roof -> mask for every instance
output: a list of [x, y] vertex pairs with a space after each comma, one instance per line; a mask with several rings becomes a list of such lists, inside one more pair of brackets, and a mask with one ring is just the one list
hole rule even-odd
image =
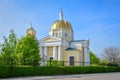
[[75, 40], [73, 41], [71, 42], [78, 42], [87, 41], [85, 40]]
[[66, 29], [71, 29], [69, 30], [73, 31], [72, 26], [68, 21], [62, 20], [58, 20], [54, 22], [51, 26], [50, 30], [57, 29], [65, 28]]
[[65, 49], [68, 50], [77, 50], [77, 49], [69, 47], [70, 48]]

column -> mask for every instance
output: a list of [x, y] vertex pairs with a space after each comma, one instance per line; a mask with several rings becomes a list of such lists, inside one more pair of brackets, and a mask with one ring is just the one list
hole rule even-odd
[[44, 50], [44, 60], [47, 61], [47, 47], [45, 45]]
[[61, 37], [63, 37], [63, 31], [64, 30], [60, 29]]
[[88, 47], [87, 50], [87, 60], [89, 63], [86, 65], [90, 66], [90, 49]]
[[40, 48], [40, 56], [42, 59], [43, 55], [43, 51], [41, 46]]
[[[40, 45], [40, 58], [44, 59], [43, 58], [43, 49]], [[40, 65], [41, 66], [43, 66], [43, 60], [41, 60]]]
[[81, 56], [79, 56], [80, 60], [79, 59], [80, 63], [80, 67], [82, 65], [82, 61], [83, 61]]
[[58, 48], [58, 61], [62, 61], [62, 47], [60, 45]]
[[89, 49], [86, 47], [84, 47], [84, 60], [85, 64], [84, 62], [85, 66], [89, 66], [90, 64], [90, 60]]
[[53, 46], [53, 60], [57, 60], [57, 47], [55, 46]]

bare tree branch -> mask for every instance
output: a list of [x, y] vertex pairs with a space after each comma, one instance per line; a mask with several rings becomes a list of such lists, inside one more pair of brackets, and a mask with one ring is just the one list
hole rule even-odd
[[105, 48], [103, 51], [103, 57], [109, 61], [111, 63], [118, 64], [120, 61], [120, 49], [116, 47], [107, 47], [109, 48]]

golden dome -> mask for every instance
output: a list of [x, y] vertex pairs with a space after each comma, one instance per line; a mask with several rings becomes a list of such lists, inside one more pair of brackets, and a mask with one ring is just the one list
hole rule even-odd
[[72, 28], [71, 24], [67, 21], [63, 20], [59, 20], [55, 21], [52, 25], [50, 30], [51, 30], [63, 28], [68, 29], [72, 31], [73, 31]]
[[26, 30], [26, 35], [32, 35], [32, 36], [36, 37], [36, 32], [34, 28], [33, 29], [32, 24], [31, 22], [31, 27], [30, 28]]

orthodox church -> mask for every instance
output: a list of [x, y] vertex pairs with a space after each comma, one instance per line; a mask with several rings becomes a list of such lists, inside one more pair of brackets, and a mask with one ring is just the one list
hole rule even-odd
[[[62, 9], [59, 14], [59, 20], [57, 20], [51, 25], [50, 30], [48, 36], [45, 37], [39, 40], [40, 52], [40, 56], [42, 57], [43, 61], [47, 62], [48, 60], [52, 59], [58, 61], [62, 61], [66, 62], [63, 64], [66, 66], [78, 66], [82, 65], [89, 66], [90, 64], [90, 56], [89, 51], [90, 53], [89, 44], [89, 40], [74, 40], [74, 32], [71, 24], [67, 21], [63, 19], [63, 14]], [[31, 25], [31, 28], [26, 31], [26, 34], [29, 35], [33, 35], [34, 37], [36, 36], [36, 32], [32, 27]], [[41, 62], [40, 66], [45, 66], [46, 64], [47, 63]]]

